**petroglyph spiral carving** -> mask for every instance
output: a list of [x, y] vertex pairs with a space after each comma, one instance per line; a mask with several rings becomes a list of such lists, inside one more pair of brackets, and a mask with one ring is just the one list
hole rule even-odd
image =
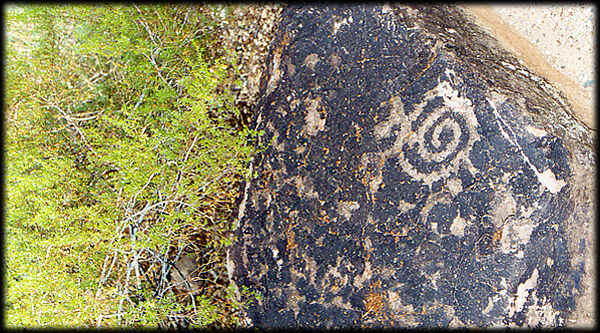
[[466, 163], [472, 168], [468, 160], [468, 153], [473, 143], [479, 137], [476, 131], [477, 125], [477, 120], [473, 110], [472, 102], [467, 98], [458, 96], [458, 92], [446, 81], [441, 81], [427, 96], [422, 103], [416, 105], [414, 110], [407, 115], [398, 99], [393, 98], [390, 102], [391, 106], [390, 119], [379, 124], [375, 129], [376, 138], [382, 138], [390, 135], [390, 128], [397, 124], [401, 126], [396, 138], [393, 149], [394, 153], [403, 154], [399, 160], [404, 170], [415, 179], [421, 180], [428, 185], [441, 178], [445, 178], [453, 171], [457, 170], [461, 163]]

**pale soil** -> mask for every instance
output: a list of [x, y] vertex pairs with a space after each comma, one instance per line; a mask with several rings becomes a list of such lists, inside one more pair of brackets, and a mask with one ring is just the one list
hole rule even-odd
[[594, 79], [595, 75], [593, 48], [593, 36], [595, 29], [589, 17], [594, 15], [588, 8], [576, 8], [576, 6], [537, 6], [479, 5], [463, 5], [462, 7], [473, 17], [476, 23], [489, 32], [508, 50], [515, 54], [530, 69], [551, 82], [569, 100], [577, 118], [590, 128], [596, 130], [595, 115]]

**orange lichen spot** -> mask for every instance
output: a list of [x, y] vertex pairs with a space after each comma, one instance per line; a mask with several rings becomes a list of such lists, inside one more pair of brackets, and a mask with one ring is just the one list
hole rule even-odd
[[303, 159], [302, 164], [305, 165], [312, 146], [312, 142], [310, 142], [307, 150], [305, 151], [307, 151]]
[[376, 316], [380, 316], [382, 314], [385, 307], [384, 305], [384, 301], [381, 293], [375, 292], [372, 292], [368, 293], [364, 301], [365, 307], [367, 310], [367, 312]]
[[[363, 177], [361, 178], [361, 182], [365, 187], [369, 184], [371, 179], [371, 175], [369, 171], [367, 171], [365, 177]], [[368, 195], [368, 192], [367, 193]]]
[[379, 291], [381, 288], [381, 283], [382, 282], [378, 281], [370, 285], [370, 292], [366, 296], [364, 300], [364, 304], [367, 311], [363, 314], [363, 318], [369, 316], [378, 321], [389, 320], [385, 304], [386, 304], [383, 292]]
[[494, 232], [492, 239], [492, 244], [496, 244], [502, 239], [503, 233], [503, 229], [504, 228], [500, 227]]
[[408, 233], [409, 229], [405, 226], [402, 226], [400, 230], [398, 231], [389, 231], [384, 233], [384, 235], [389, 235], [395, 237], [403, 237], [408, 235]]
[[377, 199], [374, 195], [367, 192], [367, 195], [368, 201], [369, 199], [374, 206], [375, 202]]
[[281, 42], [282, 48], [286, 46], [290, 43], [291, 39], [291, 36], [286, 32], [283, 37], [282, 44]]
[[286, 247], [288, 251], [289, 250], [296, 248], [298, 245], [295, 241], [295, 233], [292, 229], [291, 231], [291, 225], [287, 227], [286, 233], [287, 239], [287, 243]]
[[322, 226], [330, 223], [329, 217], [326, 215], [322, 216], [320, 216], [317, 218], [320, 223], [318, 222], [316, 223]]
[[356, 127], [357, 134], [356, 141], [357, 143], [360, 142], [361, 136], [361, 127], [359, 126]]

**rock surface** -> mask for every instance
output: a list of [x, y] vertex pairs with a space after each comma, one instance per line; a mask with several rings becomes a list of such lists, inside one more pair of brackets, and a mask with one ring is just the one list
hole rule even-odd
[[433, 326], [560, 326], [593, 324], [594, 235], [595, 169], [594, 133], [571, 116], [568, 103], [552, 86], [521, 65], [455, 7], [383, 6], [285, 7], [266, 61], [253, 127], [265, 131], [262, 141], [268, 147], [254, 160], [254, 178], [246, 184], [236, 228], [237, 239], [228, 252], [229, 274], [241, 293], [242, 300], [252, 302], [245, 312], [248, 325], [264, 327]]

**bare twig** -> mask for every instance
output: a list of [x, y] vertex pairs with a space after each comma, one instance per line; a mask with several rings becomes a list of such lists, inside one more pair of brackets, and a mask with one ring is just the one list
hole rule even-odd
[[133, 111], [135, 111], [139, 106], [142, 102], [145, 95], [145, 91], [143, 90], [141, 95], [138, 101], [135, 105]]
[[167, 81], [162, 74], [162, 72], [158, 66], [154, 58], [153, 52], [151, 52], [150, 56], [149, 56], [144, 53], [143, 52], [144, 57], [146, 57], [154, 67], [159, 77], [166, 85], [175, 89], [178, 87], [174, 86], [167, 82]]
[[150, 183], [153, 177], [154, 177], [159, 174], [156, 172], [155, 172], [151, 174], [146, 182], [142, 187], [142, 188], [138, 190], [134, 196], [133, 196], [129, 202], [128, 210], [127, 213], [129, 213], [130, 209], [133, 208], [134, 205], [136, 200], [137, 200], [138, 195], [145, 190], [145, 189]]
[[197, 140], [198, 136], [199, 135], [195, 135], [192, 142], [190, 146], [186, 152], [184, 159], [184, 162], [188, 160], [189, 155], [195, 144]]
[[62, 116], [74, 129], [80, 136], [84, 143], [91, 152], [95, 155], [96, 153], [85, 136], [81, 130], [74, 122], [72, 117], [58, 106], [54, 104], [48, 104], [47, 106], [55, 109], [59, 111]]

